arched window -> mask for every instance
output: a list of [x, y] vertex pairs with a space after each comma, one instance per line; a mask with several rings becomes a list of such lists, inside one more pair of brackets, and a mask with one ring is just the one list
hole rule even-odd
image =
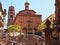
[[13, 18], [12, 14], [11, 17], [12, 18]]
[[34, 44], [37, 45], [37, 43]]
[[28, 6], [25, 7], [28, 8]]

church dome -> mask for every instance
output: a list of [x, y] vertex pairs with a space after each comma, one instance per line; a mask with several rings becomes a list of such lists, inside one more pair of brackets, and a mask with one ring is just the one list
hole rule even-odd
[[28, 5], [30, 4], [26, 1], [25, 5], [27, 5], [28, 3]]

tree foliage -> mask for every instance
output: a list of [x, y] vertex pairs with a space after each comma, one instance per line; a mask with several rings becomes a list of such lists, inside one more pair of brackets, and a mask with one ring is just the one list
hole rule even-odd
[[46, 26], [45, 22], [42, 22], [38, 27], [39, 30], [42, 31], [43, 31], [44, 28], [46, 28]]
[[[42, 22], [38, 27], [39, 30], [42, 31], [44, 31], [42, 30], [46, 28], [46, 26], [45, 22]], [[53, 24], [55, 24], [51, 21], [50, 29], [51, 28], [53, 28]]]
[[16, 25], [9, 25], [8, 28], [8, 32], [19, 31], [20, 31], [20, 26]]
[[53, 28], [54, 22], [51, 21], [50, 29], [51, 28]]

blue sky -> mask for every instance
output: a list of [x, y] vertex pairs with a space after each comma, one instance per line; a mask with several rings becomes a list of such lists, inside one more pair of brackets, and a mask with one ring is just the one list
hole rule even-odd
[[[46, 19], [49, 15], [55, 12], [55, 8], [54, 3], [55, 5], [55, 0], [44, 0], [46, 1], [42, 0], [28, 0], [28, 1], [30, 4], [30, 9], [32, 9], [36, 11], [38, 15], [39, 14], [42, 14], [42, 20]], [[0, 0], [2, 4], [3, 9], [7, 9], [7, 13], [8, 11], [9, 6], [13, 5], [15, 8], [15, 12], [18, 13], [19, 11], [24, 9], [24, 3], [27, 1], [25, 0]], [[6, 17], [7, 17], [7, 16], [6, 15]]]

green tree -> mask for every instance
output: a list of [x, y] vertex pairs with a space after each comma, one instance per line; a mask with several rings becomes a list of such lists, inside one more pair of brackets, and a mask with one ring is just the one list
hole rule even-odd
[[46, 28], [46, 26], [45, 22], [42, 22], [38, 27], [39, 30], [42, 31], [43, 31], [44, 28]]
[[8, 28], [8, 32], [19, 31], [20, 31], [20, 26], [16, 25], [9, 25]]
[[[46, 26], [45, 22], [42, 22], [38, 27], [39, 30], [42, 31], [44, 31], [42, 30], [46, 28]], [[50, 29], [51, 28], [53, 28], [53, 24], [55, 24], [51, 21]]]
[[54, 22], [51, 21], [50, 29], [51, 28], [53, 28]]

